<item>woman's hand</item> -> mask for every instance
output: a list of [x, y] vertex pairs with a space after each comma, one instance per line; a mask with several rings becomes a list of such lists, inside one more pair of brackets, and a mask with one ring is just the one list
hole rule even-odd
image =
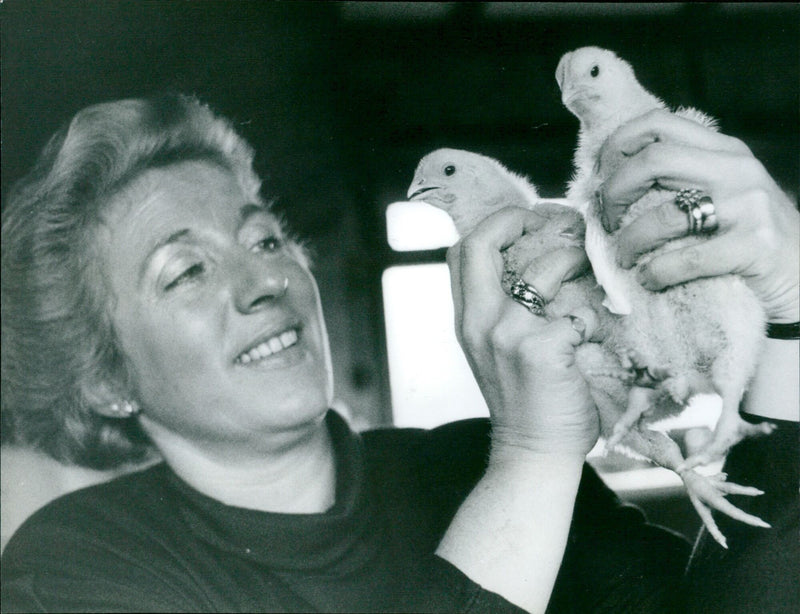
[[[575, 347], [592, 334], [581, 319], [563, 318], [550, 322], [534, 315], [502, 291], [503, 262], [501, 250], [509, 246], [526, 231], [534, 231], [545, 222], [546, 209], [541, 214], [517, 208], [508, 208], [495, 213], [447, 252], [450, 266], [457, 336], [489, 407], [492, 418], [494, 448], [503, 447], [523, 448], [535, 452], [578, 454], [585, 456], [596, 442], [599, 431], [598, 417], [586, 384], [578, 372], [574, 360]], [[562, 282], [577, 276], [586, 270], [586, 257], [582, 250], [566, 249], [547, 254], [546, 267], [538, 259], [534, 269], [541, 271], [536, 278], [522, 276], [549, 301], [557, 292]]]
[[[783, 192], [743, 142], [667, 112], [655, 111], [629, 122], [612, 134], [600, 152], [600, 168], [611, 157], [623, 157], [627, 160], [606, 179], [600, 191], [607, 230], [616, 230], [626, 208], [653, 187], [675, 190], [697, 187], [712, 198], [720, 228], [707, 241], [659, 255], [639, 271], [640, 283], [649, 290], [658, 290], [694, 279], [731, 273], [741, 275], [761, 300], [770, 322], [793, 322], [799, 320], [800, 256], [800, 215], [796, 207]], [[668, 241], [688, 234], [687, 215], [670, 199], [659, 207], [644, 214], [620, 231], [618, 257], [623, 268], [631, 268], [639, 257]]]

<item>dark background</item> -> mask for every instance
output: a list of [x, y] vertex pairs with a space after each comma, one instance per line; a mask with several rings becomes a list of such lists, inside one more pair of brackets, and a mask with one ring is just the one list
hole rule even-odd
[[292, 225], [314, 247], [336, 365], [337, 393], [361, 427], [391, 422], [379, 275], [390, 264], [415, 258], [392, 253], [385, 244], [384, 209], [391, 201], [402, 200], [419, 157], [440, 145], [470, 149], [499, 158], [512, 169], [530, 176], [545, 196], [560, 196], [568, 178], [578, 121], [562, 107], [553, 72], [562, 53], [583, 45], [609, 47], [632, 63], [643, 85], [672, 105], [693, 105], [718, 118], [723, 131], [745, 140], [785, 189], [796, 196], [800, 182], [799, 4], [667, 3], [454, 3], [127, 1], [6, 0], [0, 7], [2, 27], [2, 193], [28, 169], [48, 136], [79, 109], [91, 103], [171, 89], [195, 93], [233, 121], [258, 152], [257, 166], [278, 195]]

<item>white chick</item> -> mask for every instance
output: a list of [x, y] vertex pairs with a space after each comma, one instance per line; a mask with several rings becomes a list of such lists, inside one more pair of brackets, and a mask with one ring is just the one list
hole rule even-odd
[[[621, 269], [616, 260], [618, 232], [606, 233], [602, 225], [600, 205], [595, 196], [597, 189], [623, 160], [604, 160], [601, 176], [597, 162], [600, 149], [608, 136], [622, 124], [651, 110], [667, 108], [663, 102], [645, 90], [638, 82], [630, 65], [610, 51], [594, 47], [586, 47], [565, 54], [557, 65], [556, 76], [565, 106], [580, 119], [578, 144], [574, 159], [575, 172], [567, 194], [567, 199], [584, 212], [587, 225], [587, 253], [596, 276], [609, 298], [608, 308], [624, 315], [615, 331], [617, 347], [629, 356], [635, 368], [661, 374], [655, 387], [668, 390], [678, 404], [684, 405], [698, 392], [714, 391], [722, 398], [722, 412], [711, 439], [699, 452], [687, 459], [683, 466], [689, 468], [724, 457], [730, 447], [745, 437], [769, 433], [775, 428], [769, 424], [752, 425], [742, 420], [738, 412], [743, 394], [755, 371], [764, 337], [765, 314], [757, 298], [740, 277], [731, 275], [694, 281], [659, 292], [646, 291], [636, 280], [636, 271]], [[675, 192], [655, 188], [630, 206], [620, 223], [623, 228], [643, 212], [674, 198]], [[656, 254], [704, 241], [704, 237], [688, 236], [673, 241], [641, 258], [638, 264], [645, 264]], [[676, 114], [714, 129], [714, 121], [696, 109], [677, 109]], [[638, 420], [644, 408], [640, 406], [630, 409], [617, 426], [617, 437]]]
[[[506, 206], [516, 206], [539, 211], [549, 220], [537, 232], [524, 235], [504, 252], [505, 270], [502, 283], [505, 292], [509, 291], [511, 272], [520, 273], [526, 271], [535, 258], [556, 249], [583, 245], [584, 225], [582, 217], [574, 208], [540, 200], [536, 189], [522, 176], [512, 172], [494, 159], [467, 151], [441, 148], [425, 156], [419, 163], [408, 191], [408, 199], [425, 202], [449, 212], [461, 237], [467, 234], [480, 222], [496, 210]], [[571, 314], [594, 319], [598, 326], [589, 342], [576, 348], [576, 364], [586, 379], [599, 412], [602, 434], [607, 440], [616, 439], [612, 447], [637, 458], [644, 457], [675, 472], [684, 459], [678, 445], [664, 433], [647, 429], [644, 419], [622, 433], [615, 433], [614, 428], [629, 406], [645, 406], [651, 419], [680, 411], [679, 407], [665, 390], [631, 386], [635, 377], [628, 377], [613, 345], [617, 335], [615, 329], [620, 318], [608, 312], [602, 305], [605, 294], [590, 274], [563, 284], [557, 296], [545, 306], [545, 315], [549, 320]], [[720, 543], [726, 542], [709, 513], [709, 505], [747, 523], [763, 526], [763, 521], [734, 507], [723, 498], [726, 493], [761, 494], [758, 490], [727, 483], [718, 477], [705, 477], [690, 469], [679, 473], [693, 504], [711, 532]], [[641, 377], [651, 376], [643, 369]]]
[[443, 148], [430, 153], [420, 160], [408, 191], [408, 199], [423, 201], [442, 209], [450, 215], [460, 236], [464, 236], [493, 211], [510, 206], [531, 209], [540, 199], [536, 188], [524, 177], [509, 170], [498, 161], [490, 157], [463, 150]]

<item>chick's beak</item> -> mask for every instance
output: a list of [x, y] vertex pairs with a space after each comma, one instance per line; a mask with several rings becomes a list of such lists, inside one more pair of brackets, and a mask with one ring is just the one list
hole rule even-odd
[[425, 178], [416, 176], [415, 177], [408, 190], [407, 195], [408, 200], [413, 200], [418, 199], [421, 195], [437, 188], [437, 186], [429, 185], [425, 185]]

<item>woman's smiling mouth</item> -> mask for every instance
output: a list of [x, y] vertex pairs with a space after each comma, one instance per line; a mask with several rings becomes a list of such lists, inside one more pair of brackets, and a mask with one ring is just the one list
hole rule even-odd
[[234, 361], [238, 364], [245, 365], [262, 360], [295, 345], [298, 341], [298, 333], [297, 329], [292, 328], [270, 338], [260, 343], [254, 347], [239, 355]]

